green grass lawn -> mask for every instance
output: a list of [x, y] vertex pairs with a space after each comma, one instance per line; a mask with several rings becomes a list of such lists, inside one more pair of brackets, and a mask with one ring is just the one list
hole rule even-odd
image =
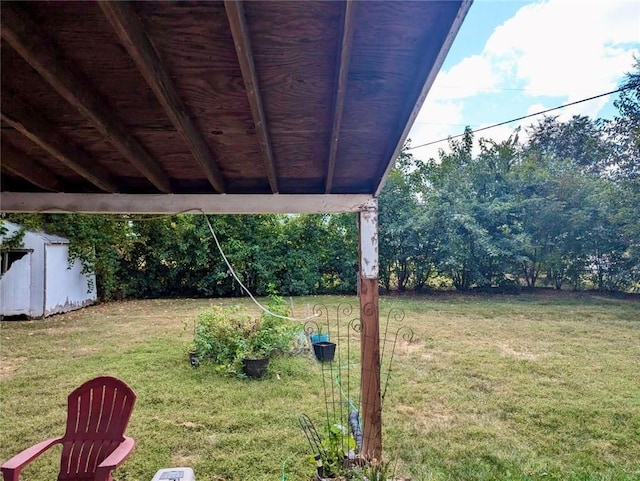
[[[393, 307], [405, 310], [404, 324], [415, 332], [413, 343], [398, 342], [383, 413], [385, 458], [396, 465], [396, 475], [421, 480], [640, 480], [640, 306], [638, 301], [545, 292], [506, 296], [473, 296], [381, 297], [381, 321]], [[296, 417], [303, 411], [320, 424], [325, 407], [321, 371], [317, 362], [307, 355], [276, 359], [269, 378], [257, 381], [222, 377], [210, 367], [191, 368], [185, 354], [196, 314], [213, 303], [241, 303], [254, 310], [245, 300], [153, 300], [105, 304], [41, 321], [1, 322], [0, 460], [4, 460], [33, 443], [63, 433], [67, 394], [84, 381], [104, 373], [124, 379], [139, 395], [128, 432], [137, 441], [136, 451], [115, 474], [114, 480], [149, 481], [160, 467], [193, 466], [198, 481], [281, 480], [284, 463], [287, 480], [309, 481], [313, 472], [309, 449]], [[55, 479], [58, 451], [39, 459], [23, 473], [23, 481]], [[345, 300], [357, 307], [357, 298], [293, 298], [294, 314], [302, 316], [318, 301], [333, 307]], [[392, 318], [390, 332], [401, 325]]]

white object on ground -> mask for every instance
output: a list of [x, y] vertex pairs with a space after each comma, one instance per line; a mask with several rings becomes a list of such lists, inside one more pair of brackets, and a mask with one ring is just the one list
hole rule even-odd
[[172, 468], [168, 468], [158, 470], [151, 481], [195, 481], [195, 476], [192, 468], [186, 467], [176, 467]]

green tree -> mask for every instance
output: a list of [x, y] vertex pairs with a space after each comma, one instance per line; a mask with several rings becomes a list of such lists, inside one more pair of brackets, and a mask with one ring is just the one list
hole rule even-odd
[[640, 291], [640, 221], [640, 154], [640, 58], [636, 58], [632, 70], [625, 77], [621, 86], [626, 89], [621, 92], [618, 99], [613, 102], [618, 110], [618, 115], [607, 125], [607, 133], [612, 139], [614, 150], [611, 173], [615, 185], [618, 208], [616, 213], [617, 221], [621, 226], [619, 233], [627, 239], [627, 248], [624, 255], [627, 263], [627, 276], [626, 284]]
[[584, 116], [573, 116], [569, 121], [560, 122], [557, 116], [546, 116], [529, 129], [529, 136], [528, 149], [537, 151], [539, 156], [546, 156], [558, 161], [568, 160], [584, 172], [600, 173], [604, 171], [610, 161], [611, 145], [603, 134], [604, 122]]
[[606, 167], [611, 154], [611, 144], [606, 141], [602, 122], [593, 121], [585, 117], [574, 117], [567, 122], [559, 122], [556, 117], [547, 117], [530, 128], [530, 140], [525, 149], [524, 161], [517, 168], [514, 186], [521, 209], [523, 232], [520, 238], [519, 256], [527, 285], [534, 287], [541, 274], [545, 274], [544, 282], [559, 289], [569, 280], [577, 289], [588, 266], [604, 264], [610, 260], [609, 251], [615, 247], [606, 238], [616, 232], [616, 226], [609, 222], [606, 227], [594, 231], [594, 226], [603, 225], [603, 219], [610, 218], [609, 213], [603, 214], [602, 210], [607, 204], [597, 204], [596, 199], [603, 200], [599, 193], [606, 191], [609, 182]]
[[379, 199], [379, 239], [380, 279], [383, 286], [389, 292], [393, 283], [401, 293], [409, 288], [423, 289], [432, 271], [432, 244], [433, 236], [427, 234], [431, 229], [430, 219], [419, 197], [417, 184], [421, 178], [419, 172], [415, 172], [414, 157], [407, 151], [408, 143], [401, 153], [395, 167], [388, 177]]
[[508, 175], [518, 154], [518, 138], [517, 133], [505, 142], [499, 143], [482, 140], [480, 156], [473, 158], [473, 135], [468, 127], [462, 139], [449, 141], [450, 152], [440, 151], [438, 160], [431, 159], [420, 167], [421, 189], [420, 195], [423, 200], [431, 228], [434, 262], [440, 274], [449, 277], [457, 289], [466, 290], [476, 286], [487, 286], [506, 283], [504, 264], [509, 257], [509, 241], [504, 234], [513, 230], [510, 226], [513, 207], [508, 190]]
[[211, 235], [202, 216], [184, 215], [157, 217], [139, 216], [131, 221], [131, 237], [127, 251], [123, 255], [120, 273], [128, 297], [168, 297], [213, 295], [216, 283], [221, 276], [219, 262], [213, 258], [210, 244]]
[[622, 180], [634, 181], [636, 188], [640, 179], [640, 58], [636, 58], [633, 68], [625, 77], [620, 87], [624, 89], [614, 101], [614, 105], [618, 110], [618, 114], [606, 126], [606, 131], [611, 140], [614, 150], [611, 161], [613, 175]]

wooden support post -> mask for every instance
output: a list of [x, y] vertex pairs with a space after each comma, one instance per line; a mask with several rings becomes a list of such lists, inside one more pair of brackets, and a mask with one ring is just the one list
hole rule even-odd
[[363, 429], [363, 442], [362, 455], [368, 459], [381, 459], [382, 453], [382, 410], [380, 380], [379, 306], [378, 289], [378, 248], [377, 199], [372, 199], [359, 214], [359, 224], [360, 240], [359, 244], [360, 258], [360, 314], [362, 322], [361, 339], [361, 417]]

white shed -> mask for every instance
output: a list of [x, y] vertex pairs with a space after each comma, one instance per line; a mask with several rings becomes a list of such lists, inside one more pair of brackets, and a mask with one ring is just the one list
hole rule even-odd
[[[69, 239], [40, 232], [25, 231], [23, 242], [23, 247], [19, 249], [3, 249], [0, 269], [0, 316], [13, 316], [24, 315], [30, 318], [44, 317], [81, 308], [95, 302], [97, 297], [94, 274], [82, 274], [82, 264], [78, 259], [69, 264]], [[19, 230], [20, 226], [5, 221], [6, 236], [10, 236]]]

